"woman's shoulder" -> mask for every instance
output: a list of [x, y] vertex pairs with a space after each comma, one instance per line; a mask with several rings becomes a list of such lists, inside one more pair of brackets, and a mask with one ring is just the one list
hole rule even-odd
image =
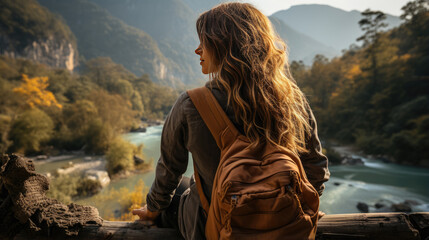
[[180, 94], [172, 108], [177, 110], [175, 111], [179, 111], [185, 115], [190, 113], [191, 112], [196, 111], [195, 107], [192, 101], [187, 92], [188, 91], [185, 91], [181, 93]]

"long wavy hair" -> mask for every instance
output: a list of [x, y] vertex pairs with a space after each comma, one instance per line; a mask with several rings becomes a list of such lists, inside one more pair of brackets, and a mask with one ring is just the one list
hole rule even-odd
[[247, 3], [234, 3], [221, 4], [201, 14], [196, 23], [197, 32], [202, 45], [212, 56], [212, 61], [217, 65], [217, 71], [211, 73], [211, 77], [218, 86], [226, 92], [228, 97], [228, 105], [233, 107], [237, 121], [243, 124], [246, 137], [252, 142], [251, 147], [261, 146], [267, 143], [291, 150], [296, 154], [307, 152], [305, 137], [310, 133], [309, 116], [306, 108], [307, 100], [291, 76], [287, 59], [286, 45], [276, 34], [268, 18], [252, 5]]

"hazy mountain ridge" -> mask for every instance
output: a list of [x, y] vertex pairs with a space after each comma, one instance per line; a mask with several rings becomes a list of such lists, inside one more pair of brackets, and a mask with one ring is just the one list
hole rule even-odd
[[[285, 10], [278, 11], [272, 15], [298, 31], [307, 35], [326, 45], [336, 49], [339, 53], [341, 50], [346, 49], [353, 43], [355, 43], [357, 38], [363, 34], [359, 27], [358, 21], [363, 18], [362, 17], [360, 12], [355, 10], [349, 12], [344, 10], [326, 5], [312, 4], [307, 5], [297, 5]], [[400, 25], [400, 21], [399, 17], [386, 14], [386, 21], [389, 29]]]
[[156, 82], [176, 87], [182, 84], [174, 75], [174, 70], [169, 60], [163, 56], [156, 43], [148, 34], [143, 31], [125, 24], [123, 21], [112, 16], [108, 11], [94, 3], [84, 0], [65, 1], [45, 0], [39, 0], [39, 3], [43, 5], [53, 12], [60, 14], [65, 20], [77, 38], [78, 40], [78, 48], [82, 55], [87, 59], [105, 56], [110, 57], [115, 62], [123, 65], [137, 75], [148, 74]]
[[332, 58], [339, 53], [333, 48], [329, 47], [318, 41], [304, 34], [297, 31], [289, 26], [279, 19], [271, 16], [269, 18], [273, 24], [279, 36], [285, 41], [288, 48], [289, 56], [289, 60], [302, 60], [305, 64], [309, 65], [312, 63], [313, 59], [316, 54], [322, 54], [327, 57]]
[[[198, 1], [194, 0], [175, 0], [153, 1], [127, 0], [120, 1], [110, 0], [76, 0], [70, 1], [38, 0], [52, 12], [60, 14], [78, 40], [77, 48], [85, 60], [97, 57], [110, 57], [115, 62], [123, 65], [137, 75], [148, 74], [153, 81], [176, 87], [201, 85], [207, 78], [201, 72], [198, 57], [194, 52], [199, 42], [195, 29], [195, 21], [200, 13], [222, 2], [217, 0]], [[330, 58], [340, 54], [341, 50], [349, 47], [361, 33], [357, 22], [362, 18], [359, 11], [348, 12], [325, 5], [298, 5], [273, 14], [270, 18], [278, 33], [287, 43], [290, 61], [297, 61], [301, 60], [307, 65], [312, 63], [315, 54], [322, 54]], [[398, 17], [388, 16], [388, 23], [391, 19], [390, 27], [399, 22]]]
[[131, 0], [127, 0], [119, 2], [114, 0], [91, 0], [109, 11], [114, 16], [122, 20], [129, 25], [141, 29], [150, 35], [156, 40], [161, 51], [176, 67], [177, 71], [175, 71], [176, 76], [185, 84], [202, 84], [204, 77], [201, 72], [198, 58], [193, 51], [198, 45], [198, 38], [195, 29], [195, 21], [198, 15], [182, 0], [147, 1]]

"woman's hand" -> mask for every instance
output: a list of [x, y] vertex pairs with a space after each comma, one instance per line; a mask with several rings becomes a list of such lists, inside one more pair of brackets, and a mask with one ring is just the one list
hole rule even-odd
[[147, 205], [145, 205], [145, 206], [139, 209], [136, 209], [132, 210], [132, 214], [134, 215], [138, 215], [140, 219], [140, 220], [145, 221], [154, 221], [157, 217], [159, 214], [159, 212], [152, 212], [147, 209]]

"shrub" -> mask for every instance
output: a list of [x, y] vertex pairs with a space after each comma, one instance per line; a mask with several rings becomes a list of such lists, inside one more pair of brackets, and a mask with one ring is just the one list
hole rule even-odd
[[36, 108], [32, 109], [24, 112], [20, 115], [13, 121], [9, 135], [10, 138], [13, 142], [12, 149], [10, 150], [23, 153], [34, 152], [39, 152], [41, 143], [50, 139], [53, 131], [53, 123], [50, 117], [44, 112]]
[[368, 154], [383, 154], [389, 151], [387, 149], [387, 144], [385, 139], [384, 136], [374, 133], [367, 132], [362, 130], [358, 130], [356, 136], [356, 143], [358, 147]]
[[113, 139], [114, 133], [113, 129], [109, 125], [105, 123], [99, 118], [95, 118], [90, 121], [88, 128], [84, 136], [85, 142], [86, 143], [85, 150], [86, 153], [104, 154], [108, 150], [110, 142]]
[[110, 176], [121, 171], [130, 169], [134, 167], [134, 161], [133, 157], [135, 150], [135, 146], [129, 142], [117, 136], [110, 144], [108, 150], [106, 154], [107, 166], [107, 170]]
[[70, 175], [64, 174], [65, 175], [60, 175], [50, 181], [50, 188], [48, 192], [47, 191], [47, 196], [56, 199], [61, 202], [67, 204], [71, 202], [72, 202], [72, 197], [76, 196], [78, 192], [76, 190], [78, 185], [79, 177], [74, 175]]
[[77, 192], [76, 195], [84, 197], [85, 196], [90, 196], [95, 194], [99, 192], [102, 188], [102, 187], [99, 181], [87, 178], [82, 178], [84, 179], [80, 179], [77, 185], [76, 192]]
[[8, 133], [10, 126], [11, 119], [9, 116], [0, 114], [0, 154], [5, 153], [8, 148], [11, 144], [12, 142], [8, 140]]

